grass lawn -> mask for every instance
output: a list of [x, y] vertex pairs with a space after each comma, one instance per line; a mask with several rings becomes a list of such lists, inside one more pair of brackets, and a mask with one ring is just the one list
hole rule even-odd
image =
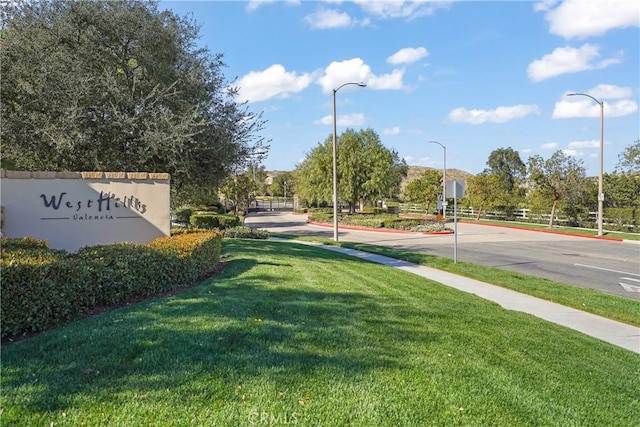
[[279, 241], [225, 240], [226, 267], [219, 275], [179, 294], [134, 305], [88, 318], [2, 348], [2, 408], [0, 425], [69, 426], [241, 426], [264, 425], [341, 426], [636, 426], [640, 415], [640, 356], [579, 333], [520, 313], [503, 310], [497, 305], [405, 272], [307, 245]]
[[605, 293], [595, 290], [559, 283], [548, 279], [531, 276], [515, 272], [463, 262], [454, 263], [451, 259], [415, 252], [381, 246], [351, 242], [338, 242], [325, 238], [311, 237], [272, 233], [272, 236], [289, 239], [315, 242], [373, 253], [425, 266], [439, 269], [474, 279], [561, 304], [604, 317], [640, 327], [640, 303], [635, 300]]

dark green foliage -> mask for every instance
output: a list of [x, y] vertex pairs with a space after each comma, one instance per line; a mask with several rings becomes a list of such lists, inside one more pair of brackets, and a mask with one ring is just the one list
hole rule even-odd
[[269, 232], [265, 230], [256, 229], [244, 226], [239, 226], [228, 228], [222, 231], [224, 238], [232, 238], [255, 239], [269, 239]]
[[[339, 214], [339, 223], [342, 225], [371, 228], [380, 228], [398, 230], [421, 232], [440, 231], [444, 229], [443, 223], [436, 221], [412, 218], [401, 218], [396, 215], [390, 214]], [[308, 220], [312, 222], [329, 224], [333, 223], [333, 214], [315, 213], [310, 215]]]
[[6, 238], [0, 240], [1, 244], [2, 250], [33, 249], [44, 249], [48, 248], [47, 242], [30, 237], [22, 237], [18, 238]]
[[194, 211], [194, 209], [189, 207], [184, 207], [182, 208], [176, 209], [173, 213], [173, 220], [178, 223], [186, 225], [190, 224], [190, 218]]
[[618, 231], [637, 232], [640, 228], [640, 208], [632, 207], [634, 208], [604, 208], [604, 217], [607, 221], [607, 229], [617, 230]]
[[375, 207], [364, 207], [362, 211], [364, 213], [380, 214], [384, 214], [388, 212], [387, 208]]
[[74, 254], [46, 248], [46, 244], [30, 241], [24, 248], [26, 239], [2, 239], [3, 250], [0, 265], [2, 269], [0, 316], [3, 337], [30, 331], [40, 331], [60, 323], [76, 319], [95, 307], [115, 305], [129, 300], [174, 290], [205, 276], [215, 269], [220, 259], [222, 248], [222, 234], [214, 231], [199, 231], [158, 239], [147, 245], [125, 244], [103, 245], [83, 248]]
[[[407, 174], [408, 167], [395, 150], [391, 150], [384, 146], [378, 135], [371, 128], [358, 131], [347, 129], [338, 139], [337, 144], [339, 148], [337, 153], [338, 177], [338, 200], [349, 206], [350, 212], [354, 213], [359, 201], [372, 202], [382, 199], [394, 197], [399, 193], [402, 180]], [[332, 200], [333, 188], [332, 169], [332, 135], [323, 142], [319, 143], [296, 168], [296, 194], [310, 205], [317, 205]]]
[[241, 222], [238, 216], [223, 215], [203, 213], [199, 213], [190, 216], [190, 224], [194, 227], [206, 229], [212, 229], [216, 228], [222, 230], [232, 227], [239, 226]]
[[50, 0], [2, 2], [0, 40], [1, 108], [2, 166], [20, 170], [85, 171], [97, 170], [163, 172], [171, 174], [173, 201], [183, 202], [184, 197], [199, 200], [208, 198], [211, 190], [239, 164], [244, 163], [256, 148], [267, 149], [259, 135], [263, 122], [259, 115], [248, 111], [247, 105], [234, 101], [238, 89], [229, 84], [222, 72], [225, 65], [220, 55], [198, 46], [199, 24], [190, 17], [180, 17], [170, 11], [159, 10], [157, 1]]

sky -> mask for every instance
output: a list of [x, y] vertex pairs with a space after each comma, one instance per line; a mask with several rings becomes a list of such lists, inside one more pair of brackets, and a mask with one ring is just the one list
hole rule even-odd
[[[548, 160], [558, 149], [582, 161], [588, 176], [598, 176], [600, 161], [601, 103], [604, 107], [603, 172], [613, 172], [624, 149], [640, 138], [640, 2], [633, 0], [461, 1], [338, 1], [271, 0], [255, 1], [171, 1], [159, 2], [160, 9], [168, 9], [181, 16], [191, 16], [200, 26], [198, 45], [223, 56], [223, 75], [239, 90], [237, 102], [248, 102], [248, 109], [266, 120], [261, 136], [270, 141], [270, 150], [261, 164], [268, 170], [291, 171], [318, 145], [333, 135], [333, 98], [335, 93], [338, 136], [347, 129], [374, 129], [384, 146], [393, 150], [411, 166], [442, 168], [446, 157], [447, 169], [459, 169], [475, 174], [484, 171], [490, 152], [502, 148], [514, 148], [525, 163], [534, 154]], [[365, 83], [364, 88], [350, 83]]]

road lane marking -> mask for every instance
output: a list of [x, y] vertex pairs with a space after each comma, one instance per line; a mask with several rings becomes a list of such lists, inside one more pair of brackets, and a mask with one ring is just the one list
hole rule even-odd
[[616, 270], [610, 269], [594, 266], [576, 263], [573, 265], [577, 266], [606, 271], [622, 274], [624, 274], [636, 276], [640, 277], [640, 274], [627, 272]]
[[619, 281], [620, 286], [622, 286], [625, 291], [630, 292], [636, 292], [640, 293], [640, 286], [636, 286], [627, 284], [620, 282]]

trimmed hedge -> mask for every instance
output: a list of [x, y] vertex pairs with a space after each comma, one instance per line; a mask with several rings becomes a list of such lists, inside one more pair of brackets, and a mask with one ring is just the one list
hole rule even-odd
[[134, 298], [153, 296], [162, 292], [175, 290], [204, 277], [216, 268], [221, 258], [222, 246], [222, 234], [218, 231], [199, 231], [156, 239], [147, 245], [127, 244], [102, 245], [82, 248], [75, 254], [47, 248], [45, 242], [32, 240], [4, 238], [0, 240], [2, 247], [0, 266], [2, 270], [0, 316], [2, 338], [27, 332], [41, 331], [61, 323], [77, 319], [93, 308], [104, 306], [112, 306]]
[[236, 216], [224, 215], [205, 213], [197, 213], [190, 216], [190, 224], [194, 227], [198, 228], [211, 229], [217, 228], [221, 230], [241, 225], [240, 217]]
[[[379, 228], [399, 230], [419, 232], [426, 232], [441, 231], [445, 229], [444, 223], [430, 220], [409, 218], [400, 218], [396, 215], [388, 214], [339, 214], [339, 223], [343, 225], [347, 225], [371, 228]], [[324, 213], [314, 213], [309, 216], [308, 220], [312, 222], [331, 224], [333, 221], [333, 215]]]
[[270, 235], [268, 231], [264, 230], [256, 229], [244, 226], [239, 226], [223, 230], [223, 238], [233, 238], [256, 239], [268, 239]]

